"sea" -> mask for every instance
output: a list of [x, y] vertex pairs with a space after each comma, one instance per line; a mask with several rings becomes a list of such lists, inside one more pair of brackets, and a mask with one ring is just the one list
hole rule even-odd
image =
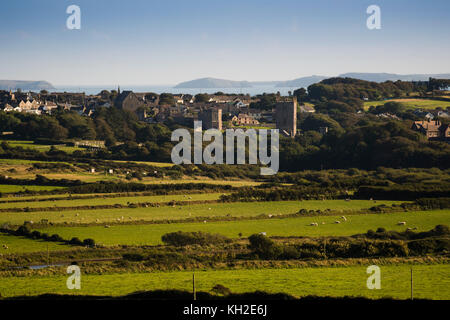
[[[176, 88], [170, 85], [135, 85], [137, 86], [129, 85], [121, 85], [119, 90], [130, 90], [134, 92], [153, 92], [159, 94], [163, 93], [182, 94], [189, 94], [193, 95], [201, 93], [213, 94], [217, 92], [241, 94], [248, 94], [252, 96], [265, 93], [275, 93], [280, 92], [281, 95], [287, 96], [290, 90], [292, 92], [299, 87], [277, 87], [273, 85], [255, 85], [251, 87], [239, 88]], [[56, 89], [48, 90], [52, 92], [66, 92], [81, 93], [83, 92], [87, 95], [95, 95], [99, 93], [103, 90], [117, 90], [117, 85], [106, 85], [102, 86], [55, 86]]]

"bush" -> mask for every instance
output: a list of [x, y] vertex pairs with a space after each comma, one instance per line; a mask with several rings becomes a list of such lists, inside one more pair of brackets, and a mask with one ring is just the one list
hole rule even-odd
[[123, 259], [129, 261], [143, 261], [144, 259], [143, 255], [134, 253], [131, 253], [127, 254], [123, 254]]
[[20, 226], [16, 231], [15, 234], [19, 236], [26, 236], [30, 235], [31, 230], [29, 229], [31, 228], [27, 225], [22, 225], [24, 226]]
[[249, 249], [259, 257], [263, 259], [276, 259], [281, 253], [281, 248], [274, 243], [271, 239], [266, 236], [262, 234], [253, 234], [248, 238], [250, 242]]
[[211, 234], [203, 232], [187, 232], [177, 231], [179, 232], [168, 233], [162, 236], [162, 241], [168, 245], [181, 246], [196, 244], [202, 245], [213, 244], [219, 244], [228, 242], [232, 241], [228, 238], [219, 234]]
[[231, 290], [228, 288], [220, 284], [216, 284], [210, 291], [218, 295], [223, 295], [225, 296], [231, 294]]
[[58, 234], [54, 234], [48, 238], [49, 241], [56, 242], [61, 242], [65, 240], [60, 236]]
[[32, 233], [31, 231], [30, 237], [33, 239], [40, 239], [42, 236], [40, 232], [38, 231], [33, 231]]
[[80, 246], [84, 244], [83, 243], [79, 238], [75, 237], [73, 237], [68, 243], [72, 245], [76, 245]]
[[89, 238], [87, 240], [86, 238], [83, 242], [83, 245], [89, 247], [94, 247], [95, 245], [95, 241], [93, 239]]

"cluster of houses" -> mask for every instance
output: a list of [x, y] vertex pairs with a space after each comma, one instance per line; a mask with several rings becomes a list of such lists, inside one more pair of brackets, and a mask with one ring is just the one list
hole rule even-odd
[[29, 113], [38, 115], [45, 114], [50, 114], [59, 107], [65, 110], [78, 111], [81, 115], [87, 109], [81, 104], [76, 104], [76, 105], [66, 102], [55, 102], [54, 99], [48, 99], [48, 97], [39, 93], [28, 92], [24, 93], [20, 92], [14, 92], [10, 91], [0, 91], [0, 108], [5, 112], [14, 112]]
[[[296, 133], [297, 112], [306, 113], [311, 113], [315, 112], [314, 108], [305, 104], [298, 105], [295, 97], [280, 97], [272, 110], [262, 110], [252, 107], [252, 102], [259, 102], [258, 98], [247, 95], [234, 95], [216, 94], [203, 97], [202, 101], [197, 101], [196, 97], [188, 94], [173, 95], [169, 103], [162, 101], [159, 95], [148, 93], [135, 93], [131, 91], [120, 91], [120, 86], [113, 96], [106, 90], [97, 95], [86, 96], [82, 93], [44, 93], [0, 91], [0, 109], [6, 112], [19, 112], [37, 114], [51, 114], [53, 110], [60, 108], [77, 112], [81, 115], [90, 116], [100, 107], [107, 108], [115, 107], [135, 113], [141, 121], [152, 123], [163, 122], [169, 120], [182, 125], [192, 126], [194, 120], [202, 120], [204, 129], [215, 128], [221, 130], [223, 126], [222, 120], [228, 121], [229, 125], [236, 126], [255, 126], [274, 122], [282, 134], [293, 137]], [[450, 139], [450, 127], [435, 119], [450, 118], [450, 111], [448, 107], [447, 110], [438, 109], [431, 111], [414, 110], [415, 114], [425, 120], [413, 122], [412, 128], [426, 135], [428, 139], [446, 140]], [[378, 117], [401, 120], [396, 116], [389, 114], [382, 114]], [[319, 132], [326, 134], [329, 128], [318, 128]]]
[[412, 125], [412, 129], [422, 133], [426, 135], [429, 140], [450, 140], [450, 124], [444, 124], [439, 120], [434, 120], [428, 119], [423, 121], [415, 121]]

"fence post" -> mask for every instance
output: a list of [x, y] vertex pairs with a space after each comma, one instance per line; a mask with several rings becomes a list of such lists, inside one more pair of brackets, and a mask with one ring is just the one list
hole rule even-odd
[[192, 283], [193, 281], [193, 297], [194, 301], [196, 300], [196, 296], [195, 281], [195, 272], [193, 272]]

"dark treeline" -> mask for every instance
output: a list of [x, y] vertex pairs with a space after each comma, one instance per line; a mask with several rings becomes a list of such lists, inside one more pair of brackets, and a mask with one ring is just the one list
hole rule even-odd
[[418, 186], [407, 185], [405, 186], [391, 186], [387, 187], [373, 186], [362, 186], [358, 188], [354, 195], [354, 198], [359, 199], [367, 199], [371, 198], [375, 199], [394, 200], [414, 200], [418, 198], [429, 198], [450, 197], [450, 184], [446, 184], [442, 185], [427, 186], [426, 185]]
[[228, 191], [235, 189], [229, 185], [221, 185], [202, 183], [186, 183], [160, 184], [125, 183], [121, 182], [116, 183], [112, 182], [97, 182], [95, 183], [89, 183], [78, 186], [71, 187], [65, 192], [76, 193], [107, 193], [130, 192], [147, 192], [152, 191], [156, 194], [164, 194], [171, 191], [179, 191], [184, 190], [188, 191], [195, 190], [207, 190], [211, 192]]

